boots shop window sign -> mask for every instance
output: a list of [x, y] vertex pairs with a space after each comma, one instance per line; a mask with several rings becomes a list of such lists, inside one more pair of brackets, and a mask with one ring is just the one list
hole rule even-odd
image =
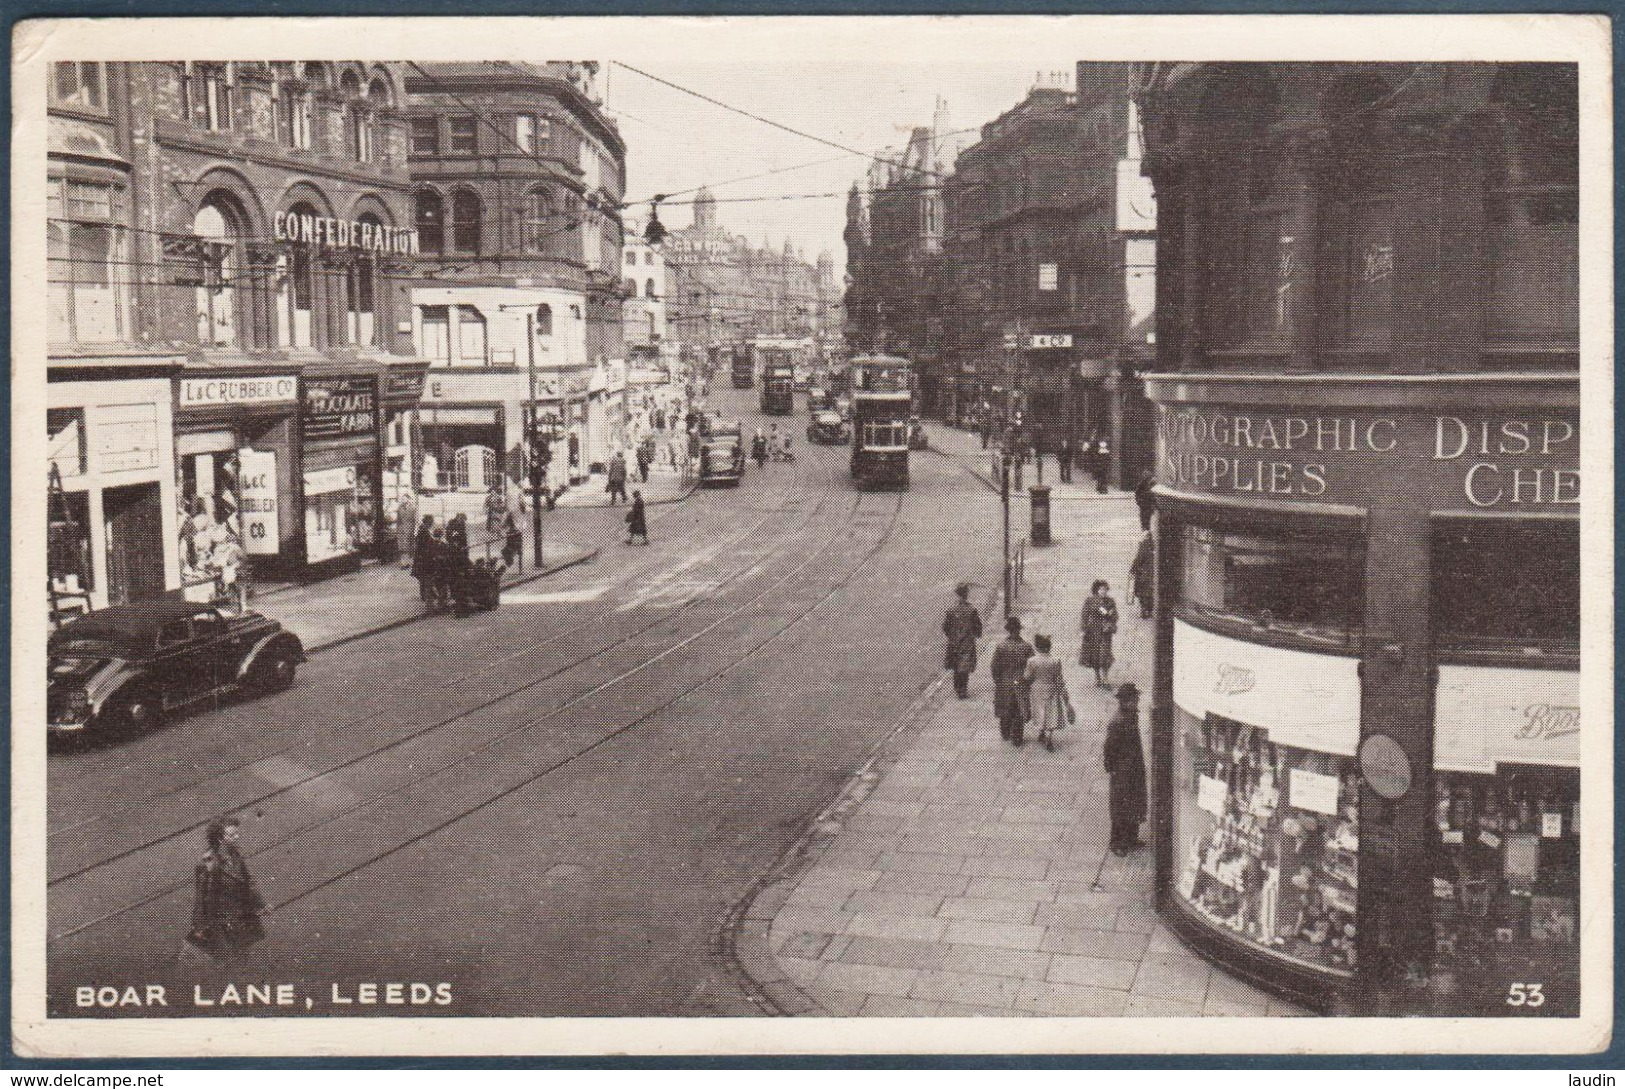
[[306, 380], [303, 427], [305, 441], [368, 436], [374, 434], [377, 426], [376, 407], [376, 387], [373, 379], [364, 377]]

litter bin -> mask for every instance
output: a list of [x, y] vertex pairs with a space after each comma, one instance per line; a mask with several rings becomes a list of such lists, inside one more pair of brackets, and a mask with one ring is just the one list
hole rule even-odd
[[1029, 487], [1031, 516], [1030, 539], [1033, 546], [1042, 546], [1051, 544], [1050, 501], [1050, 487], [1045, 485], [1033, 485]]

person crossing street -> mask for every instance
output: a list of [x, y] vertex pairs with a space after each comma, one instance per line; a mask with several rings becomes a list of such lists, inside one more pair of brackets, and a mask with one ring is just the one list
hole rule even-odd
[[640, 490], [634, 490], [632, 494], [632, 504], [626, 518], [629, 529], [627, 544], [632, 544], [635, 538], [641, 538], [644, 545], [649, 544], [645, 503]]

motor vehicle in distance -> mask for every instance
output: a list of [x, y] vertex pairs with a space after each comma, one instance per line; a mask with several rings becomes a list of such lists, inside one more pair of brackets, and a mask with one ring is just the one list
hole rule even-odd
[[846, 422], [838, 412], [831, 410], [824, 410], [814, 415], [807, 429], [807, 437], [810, 442], [822, 445], [837, 445], [846, 443], [850, 437], [850, 432]]
[[703, 486], [738, 486], [744, 471], [746, 456], [741, 423], [736, 420], [712, 420], [706, 437], [701, 440], [699, 458], [700, 463], [699, 480]]
[[275, 620], [253, 611], [235, 613], [195, 602], [160, 600], [112, 606], [77, 618], [51, 634], [48, 641], [48, 729], [54, 738], [143, 733], [189, 705], [237, 694], [266, 694], [292, 685], [298, 665], [307, 659], [300, 639]]
[[747, 389], [753, 387], [755, 379], [755, 366], [752, 352], [749, 346], [736, 346], [733, 350], [731, 365], [731, 379], [734, 389]]

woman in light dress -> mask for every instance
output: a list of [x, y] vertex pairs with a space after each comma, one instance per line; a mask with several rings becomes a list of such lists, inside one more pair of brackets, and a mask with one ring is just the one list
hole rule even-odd
[[1075, 721], [1075, 711], [1065, 684], [1062, 662], [1051, 654], [1052, 640], [1046, 635], [1036, 635], [1034, 639], [1035, 653], [1026, 663], [1024, 676], [1030, 687], [1031, 722], [1038, 729], [1038, 740], [1051, 752], [1054, 748], [1054, 733]]

